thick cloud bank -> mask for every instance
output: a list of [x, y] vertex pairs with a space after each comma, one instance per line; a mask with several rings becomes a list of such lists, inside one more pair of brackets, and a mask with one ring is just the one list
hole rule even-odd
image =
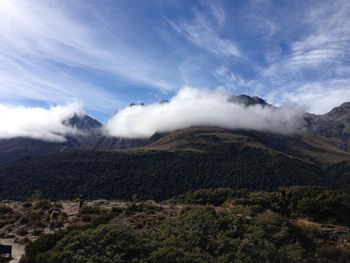
[[231, 129], [248, 129], [273, 132], [286, 134], [295, 132], [302, 128], [304, 124], [303, 118], [303, 112], [292, 108], [283, 106], [278, 108], [270, 107], [264, 107], [260, 105], [247, 106], [231, 103], [227, 101], [229, 95], [222, 90], [211, 91], [189, 87], [185, 87], [167, 103], [157, 103], [146, 106], [138, 106], [128, 107], [121, 110], [110, 119], [105, 126], [106, 132], [109, 136], [132, 138], [145, 138], [149, 137], [156, 132], [161, 132], [194, 126], [213, 126]]
[[0, 104], [0, 139], [6, 139], [18, 137], [23, 137], [56, 142], [62, 142], [66, 140], [64, 136], [68, 134], [75, 134], [79, 131], [71, 127], [64, 125], [63, 122], [76, 114], [81, 114], [82, 112], [81, 105], [74, 103], [61, 106], [56, 106], [48, 109], [36, 107], [31, 108], [27, 107], [12, 107]]

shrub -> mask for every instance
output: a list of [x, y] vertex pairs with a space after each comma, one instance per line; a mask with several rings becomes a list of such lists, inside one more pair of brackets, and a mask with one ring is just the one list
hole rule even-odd
[[36, 209], [40, 209], [46, 211], [48, 211], [52, 206], [51, 202], [47, 200], [43, 199], [41, 200], [37, 200], [39, 201], [34, 202], [33, 208]]
[[44, 231], [40, 228], [35, 228], [33, 232], [33, 235], [38, 236], [40, 236], [43, 232]]
[[115, 206], [117, 207], [112, 207], [112, 210], [111, 210], [114, 215], [118, 215], [122, 213], [124, 210], [124, 208], [120, 207]]
[[13, 212], [12, 208], [9, 207], [5, 205], [0, 204], [0, 214], [12, 214]]
[[32, 203], [28, 202], [24, 202], [26, 203], [23, 203], [23, 207], [25, 208], [29, 208], [32, 207]]

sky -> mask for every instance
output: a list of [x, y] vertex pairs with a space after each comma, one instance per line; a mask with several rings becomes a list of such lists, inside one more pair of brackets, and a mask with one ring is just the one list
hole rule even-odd
[[273, 104], [292, 104], [312, 113], [324, 113], [346, 101], [350, 101], [350, 0], [296, 0], [292, 1], [286, 0], [221, 0], [77, 0], [73, 1], [65, 0], [0, 0], [0, 108], [40, 108], [51, 109], [72, 103], [81, 105], [88, 114], [105, 123], [117, 109], [121, 109], [133, 102], [151, 104], [162, 99], [176, 97], [179, 91], [188, 86], [206, 90], [224, 89], [228, 94], [246, 94], [261, 97]]

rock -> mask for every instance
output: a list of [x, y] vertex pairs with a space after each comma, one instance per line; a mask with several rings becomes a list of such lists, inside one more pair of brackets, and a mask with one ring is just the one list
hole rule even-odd
[[244, 104], [246, 106], [258, 105], [267, 106], [271, 106], [266, 101], [259, 97], [254, 96], [254, 97], [249, 96], [244, 94], [236, 96], [237, 95], [233, 95], [228, 98], [228, 102], [240, 104]]

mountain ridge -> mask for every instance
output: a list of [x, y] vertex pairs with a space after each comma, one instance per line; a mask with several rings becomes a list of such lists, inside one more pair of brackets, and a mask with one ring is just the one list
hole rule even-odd
[[98, 143], [94, 140], [85, 144], [81, 143], [81, 138], [72, 138], [66, 141], [73, 147], [64, 146], [62, 149], [37, 155], [29, 155], [24, 158], [0, 165], [0, 197], [7, 199], [26, 198], [39, 189], [45, 198], [75, 198], [79, 192], [91, 198], [115, 198], [130, 199], [133, 194], [137, 194], [139, 198], [161, 200], [201, 188], [231, 187], [236, 189], [245, 188], [252, 190], [275, 190], [279, 187], [293, 185], [320, 185], [350, 191], [350, 154], [344, 147], [348, 139], [344, 126], [336, 119], [322, 115], [305, 114], [306, 129], [303, 133], [279, 134], [270, 132], [239, 129], [232, 130], [208, 126], [192, 127], [154, 134], [149, 138], [136, 140], [132, 139], [110, 138], [97, 134]]
[[[66, 136], [66, 142], [60, 143], [55, 143], [26, 138], [0, 139], [0, 164], [7, 163], [19, 159], [32, 156], [37, 156], [65, 151], [78, 150], [105, 150], [143, 147], [151, 144], [158, 137], [162, 134], [157, 132], [149, 138], [141, 139], [131, 139], [106, 136], [103, 130], [103, 124], [96, 120], [85, 114], [79, 115], [75, 115], [64, 121], [64, 125], [75, 128], [82, 133], [75, 135], [70, 135]], [[350, 138], [350, 102], [346, 102], [323, 115], [318, 115], [305, 113], [304, 119], [306, 124], [306, 134], [310, 133], [314, 135], [323, 137], [341, 151], [348, 152], [348, 142]], [[265, 107], [275, 107], [269, 104], [263, 99], [259, 97], [253, 97], [243, 94], [241, 95], [233, 95], [228, 98], [228, 102], [241, 104], [248, 107], [258, 105]], [[167, 104], [168, 100], [161, 100], [160, 104]], [[138, 105], [144, 105], [142, 102]], [[136, 104], [130, 104], [131, 107]]]

